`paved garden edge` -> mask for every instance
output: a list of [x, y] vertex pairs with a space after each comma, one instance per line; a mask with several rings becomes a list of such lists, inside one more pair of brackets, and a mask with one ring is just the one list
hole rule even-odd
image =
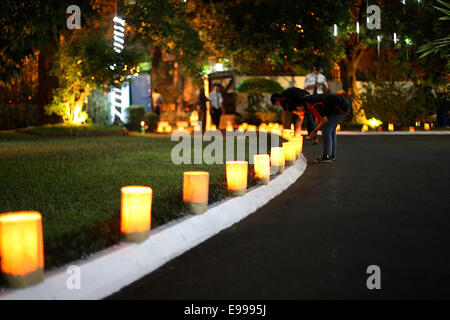
[[[307, 161], [303, 154], [296, 164], [286, 169], [284, 173], [277, 176], [266, 185], [250, 188], [243, 197], [228, 198], [209, 206], [207, 212], [200, 215], [189, 215], [161, 226], [152, 230], [149, 238], [141, 244], [129, 243], [120, 243], [97, 253], [85, 260], [79, 260], [52, 271], [46, 272], [44, 282], [26, 289], [6, 289], [0, 293], [0, 300], [55, 300], [102, 299], [118, 291], [122, 288], [155, 270], [171, 260], [246, 217], [267, 203], [281, 193], [297, 180], [305, 172]], [[80, 276], [81, 281], [79, 290], [70, 285], [77, 272]]]

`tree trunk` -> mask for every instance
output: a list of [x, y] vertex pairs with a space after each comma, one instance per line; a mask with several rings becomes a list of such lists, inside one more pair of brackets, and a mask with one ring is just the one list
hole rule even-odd
[[362, 107], [362, 103], [357, 87], [357, 82], [356, 73], [358, 64], [362, 55], [365, 49], [359, 44], [347, 46], [347, 56], [339, 62], [343, 87], [347, 94], [347, 97], [351, 100], [352, 104], [352, 109], [355, 119], [356, 123], [363, 123], [366, 119], [365, 113]]
[[55, 45], [52, 49], [44, 49], [39, 52], [38, 63], [38, 100], [37, 117], [37, 121], [38, 125], [42, 125], [49, 122], [51, 118], [45, 114], [45, 106], [49, 104], [53, 97], [53, 89], [57, 88], [58, 82], [56, 77], [49, 75], [49, 72], [53, 66], [55, 55]]
[[[345, 52], [346, 56], [339, 63], [341, 71], [341, 76], [343, 87], [352, 103], [352, 109], [356, 122], [363, 123], [366, 119], [365, 113], [362, 107], [362, 102], [357, 87], [357, 79], [356, 75], [358, 64], [366, 47], [358, 40], [356, 35], [353, 35], [344, 41]], [[358, 21], [362, 21], [366, 3], [364, 1], [354, 2], [354, 6], [350, 9], [354, 22]]]
[[157, 46], [153, 49], [152, 60], [152, 70], [151, 68], [152, 76], [152, 83], [153, 81], [152, 87], [154, 88], [153, 84], [155, 83], [157, 75], [159, 68], [160, 63], [162, 59], [162, 53], [161, 48]]
[[173, 86], [177, 95], [176, 102], [176, 110], [177, 114], [181, 113], [181, 112], [183, 108], [183, 82], [180, 63], [175, 61], [174, 65]]

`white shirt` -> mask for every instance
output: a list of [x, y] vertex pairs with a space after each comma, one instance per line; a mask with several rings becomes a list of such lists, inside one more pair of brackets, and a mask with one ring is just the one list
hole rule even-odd
[[215, 108], [219, 108], [222, 106], [223, 100], [221, 93], [219, 92], [212, 91], [209, 95], [209, 99], [210, 101], [211, 107]]
[[[310, 73], [306, 75], [304, 83], [304, 88], [313, 85], [317, 83], [324, 83], [325, 87], [329, 89], [326, 79], [324, 75], [320, 73], [318, 74]], [[323, 86], [318, 86], [317, 89], [317, 94], [323, 94], [324, 92], [323, 90]], [[314, 88], [313, 88], [309, 90], [304, 89], [311, 95], [314, 93]]]

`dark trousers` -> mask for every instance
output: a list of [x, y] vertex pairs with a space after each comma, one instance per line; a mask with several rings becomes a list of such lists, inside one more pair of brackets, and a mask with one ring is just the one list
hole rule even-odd
[[336, 155], [336, 148], [337, 144], [336, 131], [337, 126], [345, 117], [349, 112], [351, 108], [351, 102], [347, 100], [343, 101], [342, 113], [338, 114], [333, 114], [328, 116], [328, 120], [326, 124], [322, 127], [323, 147], [323, 155], [328, 157]]
[[316, 125], [315, 118], [313, 114], [309, 112], [308, 112], [305, 117], [306, 119], [306, 126], [308, 134], [309, 134], [315, 129]]
[[212, 122], [215, 126], [216, 124], [217, 129], [219, 129], [220, 118], [222, 113], [222, 110], [219, 108], [217, 108], [211, 107], [211, 114]]

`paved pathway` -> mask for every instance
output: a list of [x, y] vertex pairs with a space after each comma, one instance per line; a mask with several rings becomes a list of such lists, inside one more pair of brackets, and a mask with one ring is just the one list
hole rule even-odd
[[[156, 271], [112, 296], [113, 299], [264, 299], [431, 298], [450, 298], [450, 136], [361, 136], [357, 137], [338, 137], [338, 160], [332, 164], [309, 165], [302, 177], [284, 193], [244, 220], [177, 258]], [[381, 267], [381, 290], [368, 290], [366, 286], [366, 267], [374, 264]], [[308, 160], [319, 155], [321, 146], [308, 145], [303, 150]]]

